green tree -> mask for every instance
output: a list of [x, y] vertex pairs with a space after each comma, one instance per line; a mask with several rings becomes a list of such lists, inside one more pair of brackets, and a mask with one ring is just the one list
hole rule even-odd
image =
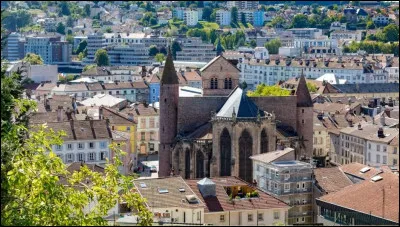
[[182, 51], [182, 49], [180, 45], [177, 41], [174, 41], [171, 46], [171, 50], [173, 58], [176, 59], [176, 52], [178, 51]]
[[74, 20], [73, 20], [71, 16], [68, 16], [66, 23], [66, 26], [69, 27], [73, 27]]
[[64, 24], [61, 22], [60, 21], [57, 25], [56, 30], [57, 33], [65, 35], [65, 28], [66, 28]]
[[275, 39], [270, 41], [266, 43], [265, 42], [265, 46], [268, 50], [269, 54], [278, 54], [279, 52], [279, 47], [281, 47], [281, 41], [279, 39]]
[[246, 28], [247, 24], [246, 18], [244, 13], [242, 11], [241, 16], [241, 22]]
[[43, 59], [41, 58], [42, 57], [33, 53], [27, 53], [23, 60], [24, 61], [28, 62], [32, 65], [42, 65], [43, 63]]
[[149, 49], [149, 56], [156, 56], [159, 52], [159, 51], [156, 45], [151, 45]]
[[372, 20], [368, 20], [366, 24], [366, 29], [375, 29], [376, 27]]
[[61, 1], [59, 5], [61, 14], [63, 15], [67, 15], [67, 16], [71, 14], [68, 2], [66, 1]]
[[91, 8], [89, 4], [86, 4], [84, 7], [84, 11], [87, 17], [90, 17], [91, 12]]
[[298, 14], [293, 18], [292, 25], [290, 25], [294, 28], [305, 28], [309, 26], [308, 19], [309, 18], [305, 15], [301, 14]]
[[210, 16], [210, 22], [216, 22], [216, 15], [217, 9], [213, 9], [213, 11]]
[[26, 10], [8, 11], [3, 10], [2, 13], [3, 18], [1, 22], [5, 29], [6, 29], [11, 32], [14, 32], [21, 28], [26, 26], [32, 23], [32, 17], [30, 13]]
[[154, 61], [160, 62], [161, 65], [162, 63], [165, 59], [165, 55], [161, 53], [157, 53], [154, 58], [156, 60]]
[[73, 38], [75, 38], [71, 35], [67, 35], [66, 37], [66, 41], [70, 44], [73, 44]]
[[311, 92], [316, 92], [318, 90], [316, 85], [310, 82], [307, 82], [306, 85], [310, 93]]
[[95, 61], [98, 67], [99, 66], [108, 66], [109, 64], [109, 58], [106, 50], [102, 49], [100, 49], [96, 51], [95, 56]]
[[257, 45], [256, 41], [254, 39], [250, 41], [250, 46], [253, 48], [255, 48]]
[[216, 39], [217, 41], [218, 36], [215, 29], [211, 29], [209, 33], [209, 39], [211, 43], [215, 43]]
[[78, 45], [77, 49], [75, 50], [75, 54], [79, 54], [81, 53], [86, 49], [87, 45], [87, 40], [82, 40]]
[[112, 33], [112, 28], [111, 27], [107, 27], [105, 30], [106, 33]]
[[394, 24], [389, 24], [383, 28], [383, 32], [385, 36], [385, 40], [388, 42], [392, 42], [399, 41], [399, 27]]
[[286, 22], [286, 20], [281, 16], [276, 16], [276, 18], [275, 16], [271, 22], [271, 25], [274, 27], [283, 27], [283, 26]]
[[213, 9], [211, 7], [207, 6], [205, 7], [204, 8], [202, 14], [202, 16], [203, 20], [210, 21], [211, 21], [211, 14], [213, 13]]
[[238, 23], [238, 8], [234, 6], [234, 7], [231, 8], [231, 20], [233, 24], [237, 25]]
[[251, 97], [264, 96], [288, 96], [292, 93], [291, 92], [290, 90], [283, 89], [280, 87], [276, 85], [269, 86], [264, 84], [261, 84], [256, 87], [255, 91], [249, 91], [248, 90], [247, 95]]
[[88, 64], [90, 65], [86, 65], [83, 69], [83, 73], [84, 72], [91, 69], [96, 67], [98, 65], [94, 64]]

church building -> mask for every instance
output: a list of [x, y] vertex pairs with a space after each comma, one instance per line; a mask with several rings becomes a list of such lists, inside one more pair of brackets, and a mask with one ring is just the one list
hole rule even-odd
[[172, 57], [169, 51], [160, 83], [160, 141], [159, 164], [159, 177], [179, 175], [187, 179], [226, 176], [235, 176], [252, 183], [253, 165], [250, 156], [273, 151], [286, 146], [295, 148], [296, 159], [303, 160], [310, 160], [312, 153], [313, 123], [313, 106], [304, 76], [300, 78], [295, 94], [290, 96], [247, 97], [247, 90], [239, 85], [239, 69], [221, 55], [217, 56], [200, 70], [202, 80], [203, 94], [199, 97], [179, 97], [179, 81], [173, 63]]

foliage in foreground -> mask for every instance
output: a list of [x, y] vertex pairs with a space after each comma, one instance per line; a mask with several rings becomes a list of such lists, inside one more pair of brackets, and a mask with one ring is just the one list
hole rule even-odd
[[[52, 150], [53, 145], [59, 145], [63, 143], [61, 136], [66, 134], [62, 132], [56, 133], [51, 129], [47, 130], [46, 124], [37, 126], [24, 143], [18, 146], [11, 164], [11, 170], [7, 172], [6, 182], [1, 182], [13, 186], [8, 188], [10, 197], [1, 214], [2, 218], [1, 225], [79, 225], [107, 225], [107, 221], [103, 219], [109, 210], [115, 206], [117, 201], [125, 201], [132, 210], [138, 211], [141, 225], [148, 225], [152, 223], [152, 214], [144, 207], [145, 202], [136, 191], [131, 190], [133, 177], [123, 176], [118, 171], [118, 166], [122, 164], [120, 159], [125, 152], [121, 151], [116, 145], [112, 144], [110, 148], [115, 151], [114, 164], [107, 162], [104, 175], [100, 173], [92, 171], [84, 165], [79, 172], [69, 174], [64, 163]], [[18, 142], [13, 140], [17, 130], [27, 130], [21, 126], [8, 134], [4, 137], [5, 143]], [[60, 179], [66, 180], [65, 184], [61, 183]]]

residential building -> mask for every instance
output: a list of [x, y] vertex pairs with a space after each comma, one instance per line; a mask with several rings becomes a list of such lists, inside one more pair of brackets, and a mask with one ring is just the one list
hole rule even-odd
[[243, 9], [256, 10], [258, 9], [259, 1], [227, 1], [227, 7], [230, 9], [235, 6], [236, 7], [240, 10]]
[[29, 76], [34, 82], [39, 83], [43, 82], [44, 81], [49, 81], [52, 83], [56, 83], [58, 80], [58, 65], [46, 65], [48, 64], [42, 65], [32, 65], [28, 63], [29, 65], [29, 72], [30, 72]]
[[182, 8], [174, 8], [173, 11], [173, 17], [177, 17], [175, 18], [182, 20], [184, 19], [184, 14], [185, 10]]
[[261, 190], [271, 194], [282, 201], [293, 207], [289, 210], [288, 217], [288, 225], [307, 223], [312, 223], [312, 189], [313, 185], [312, 176], [312, 166], [311, 164], [295, 160], [294, 148], [285, 148], [284, 149], [252, 156], [250, 158], [253, 162], [253, 178], [256, 179]]
[[348, 30], [346, 28], [346, 23], [341, 23], [337, 21], [333, 22], [332, 22], [329, 30], [332, 31], [344, 31]]
[[398, 169], [399, 163], [399, 136], [397, 135], [389, 144], [387, 152], [388, 152], [388, 165], [391, 166], [397, 166], [397, 170]]
[[317, 113], [319, 114], [314, 113], [313, 144], [313, 157], [316, 159], [321, 158], [323, 159], [319, 162], [321, 166], [325, 166], [327, 161], [329, 161], [329, 153], [331, 149], [331, 144], [329, 132], [328, 128], [326, 127], [325, 126], [321, 120], [325, 120], [323, 118], [323, 114], [321, 113]]
[[57, 23], [55, 19], [53, 18], [45, 18], [44, 24], [44, 28], [46, 32], [56, 32]]
[[295, 39], [293, 43], [295, 48], [300, 48], [300, 51], [305, 53], [312, 54], [321, 54], [321, 55], [318, 56], [323, 56], [322, 54], [332, 54], [340, 55], [341, 51], [338, 47], [338, 40], [336, 39], [330, 39], [323, 37], [319, 37], [321, 38], [314, 39], [308, 38], [304, 39], [304, 38], [300, 39], [300, 38]]
[[213, 44], [205, 43], [199, 38], [197, 37], [190, 37], [192, 38], [187, 38], [177, 39], [177, 40], [181, 45], [182, 51], [177, 51], [176, 54], [176, 60], [179, 61], [200, 62], [206, 62], [210, 61], [216, 56], [216, 52]]
[[63, 139], [63, 145], [53, 145], [53, 152], [62, 159], [64, 163], [83, 162], [100, 165], [104, 167], [106, 163], [106, 158], [111, 159], [111, 151], [108, 146], [111, 144], [113, 138], [109, 126], [109, 122], [106, 120], [88, 120], [82, 121], [74, 120], [72, 116], [73, 114], [71, 108], [64, 112], [62, 107], [57, 109], [57, 121], [48, 121], [49, 112], [40, 117], [34, 116], [30, 124], [32, 126], [36, 124], [43, 124], [43, 118], [45, 118], [44, 122], [47, 122], [47, 127], [53, 129], [55, 133], [63, 131], [67, 134]]
[[322, 31], [321, 29], [313, 28], [291, 28], [293, 29], [288, 29], [293, 35], [295, 38], [300, 39], [316, 39], [322, 36]]
[[226, 26], [230, 25], [231, 21], [231, 12], [228, 10], [227, 10], [220, 9], [216, 11], [216, 22], [221, 26]]
[[343, 13], [346, 18], [346, 21], [350, 23], [356, 23], [358, 19], [357, 16], [357, 10], [353, 7], [347, 7], [343, 9]]
[[21, 40], [21, 36], [19, 33], [13, 32], [9, 34], [7, 38], [7, 41], [4, 52], [5, 58], [6, 59], [9, 61], [15, 61], [20, 59], [19, 52], [19, 41]]
[[253, 26], [260, 27], [262, 27], [264, 25], [265, 17], [265, 12], [263, 11], [254, 11], [253, 14]]
[[44, 64], [56, 64], [59, 62], [71, 62], [71, 45], [65, 41], [61, 41], [61, 36], [43, 35], [38, 35], [36, 36], [32, 35], [26, 37], [26, 42], [24, 45], [25, 50], [25, 55], [28, 53], [33, 53], [39, 55], [43, 60]]
[[362, 31], [360, 30], [352, 31], [348, 31], [336, 30], [332, 32], [331, 31], [330, 37], [331, 39], [342, 40], [348, 40], [357, 41], [361, 41], [362, 37]]
[[375, 24], [382, 25], [387, 25], [389, 22], [390, 17], [389, 19], [389, 17], [381, 14], [378, 15], [373, 17], [372, 20]]
[[199, 20], [199, 11], [191, 9], [184, 11], [184, 18], [185, 24], [188, 26], [193, 26], [197, 25], [197, 24]]
[[149, 98], [149, 102], [159, 102], [160, 94], [160, 76], [157, 74], [152, 74], [148, 80], [147, 81], [148, 85], [149, 83], [149, 93], [150, 97]]
[[253, 17], [254, 11], [252, 10], [239, 10], [238, 13], [238, 20], [241, 21], [246, 21], [246, 23], [253, 23], [254, 18]]
[[366, 181], [348, 186], [339, 191], [328, 194], [316, 199], [316, 203], [318, 207], [318, 217], [316, 222], [329, 226], [338, 225], [399, 225], [399, 208], [398, 204], [399, 198], [399, 176], [390, 172], [386, 172], [365, 180]]
[[391, 83], [399, 83], [399, 67], [385, 67], [385, 70], [388, 74], [388, 82]]
[[278, 225], [288, 225], [287, 217], [290, 206], [278, 199], [260, 190], [254, 185], [248, 183], [236, 177], [220, 177], [186, 180], [185, 181], [205, 206], [204, 211], [204, 224], [208, 225], [225, 226], [248, 226], [263, 225], [267, 226]]
[[[145, 179], [138, 179], [133, 181], [134, 186], [139, 193], [141, 197], [147, 200], [146, 205], [148, 210], [154, 214], [153, 221], [155, 222], [169, 224], [177, 223], [186, 224], [198, 224], [196, 225], [204, 224], [204, 215], [205, 205], [181, 177], [169, 177], [165, 178]], [[119, 205], [119, 213], [127, 213], [131, 210], [126, 206], [126, 202]]]
[[144, 81], [142, 77], [146, 75], [147, 70], [145, 66], [105, 66], [101, 67], [94, 67], [81, 73], [81, 78], [89, 78], [93, 79], [107, 83], [111, 83], [116, 81], [119, 82], [139, 82]]
[[152, 107], [146, 103], [138, 103], [140, 104], [135, 104], [130, 108], [126, 108], [120, 111], [120, 113], [134, 119], [135, 122], [137, 122], [136, 134], [137, 148], [137, 152], [134, 153], [147, 155], [145, 154], [149, 154], [158, 153], [159, 149], [159, 110], [155, 106], [153, 102]]

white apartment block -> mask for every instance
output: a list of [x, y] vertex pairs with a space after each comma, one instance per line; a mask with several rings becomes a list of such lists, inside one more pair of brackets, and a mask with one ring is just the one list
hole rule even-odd
[[230, 25], [231, 21], [231, 12], [227, 10], [219, 9], [221, 10], [217, 10], [216, 15], [216, 22], [221, 26], [226, 26]]
[[331, 39], [342, 40], [361, 41], [362, 37], [362, 32], [361, 30], [351, 31], [342, 31], [338, 30], [333, 32], [332, 32], [330, 36]]
[[372, 19], [375, 24], [380, 24], [385, 25], [389, 23], [389, 17], [381, 15], [379, 15], [372, 18]]
[[176, 59], [177, 61], [198, 62], [208, 62], [212, 60], [216, 55], [216, 51], [214, 49], [214, 44], [204, 43], [200, 38], [194, 37], [190, 38], [187, 38], [176, 40], [181, 43], [182, 51], [177, 51], [176, 55]]
[[332, 22], [330, 27], [330, 31], [346, 31], [346, 23], [341, 23], [337, 21], [333, 22]]
[[254, 10], [258, 9], [259, 1], [227, 1], [227, 8], [231, 9], [231, 8], [235, 6], [236, 7], [239, 9], [249, 9]]
[[193, 26], [197, 25], [197, 24], [199, 20], [199, 11], [195, 10], [185, 10], [184, 13], [184, 20], [187, 26]]
[[334, 54], [339, 55], [341, 51], [339, 47], [338, 46], [338, 41], [337, 39], [333, 39], [323, 38], [321, 37], [317, 39], [294, 39], [293, 46], [296, 48], [300, 48], [300, 51], [305, 53], [314, 54]]
[[391, 83], [399, 83], [399, 67], [385, 67], [385, 70], [388, 74], [388, 82]]

